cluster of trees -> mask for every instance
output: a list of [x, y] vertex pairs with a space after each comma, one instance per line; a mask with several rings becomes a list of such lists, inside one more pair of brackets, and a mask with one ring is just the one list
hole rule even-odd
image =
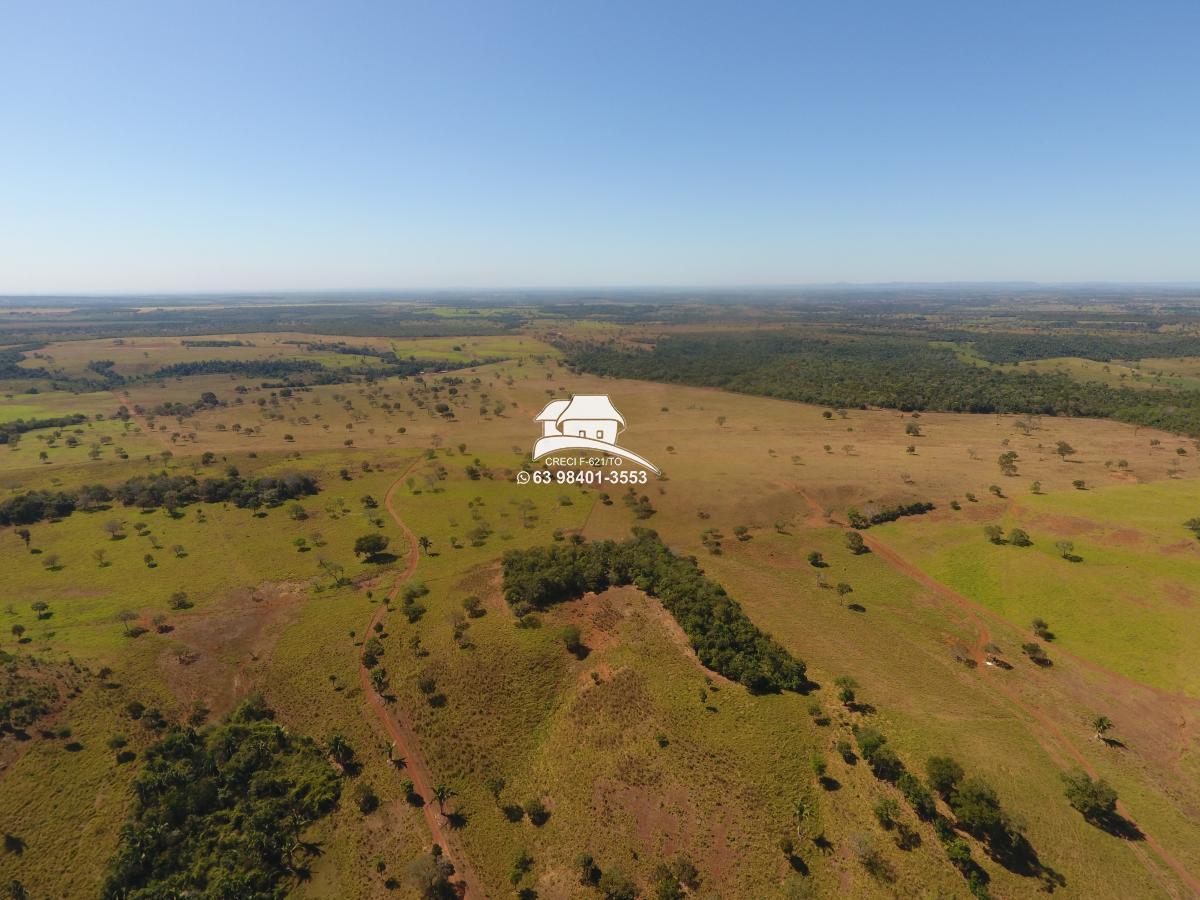
[[88, 417], [83, 414], [74, 414], [66, 416], [38, 419], [18, 419], [0, 424], [0, 444], [9, 444], [11, 436], [39, 429], [71, 427], [86, 422]]
[[109, 864], [101, 895], [105, 898], [143, 898], [173, 896], [282, 897], [290, 880], [306, 874], [307, 860], [319, 850], [300, 839], [304, 829], [336, 807], [341, 789], [339, 775], [314, 740], [294, 734], [273, 721], [273, 712], [258, 698], [250, 698], [234, 710], [223, 723], [201, 729], [175, 726], [145, 752], [143, 768], [133, 785], [135, 797], [129, 820], [123, 826], [119, 845]]
[[156, 405], [150, 412], [155, 416], [188, 417], [201, 410], [210, 409], [221, 404], [214, 392], [207, 391], [202, 393], [198, 400], [187, 403], [176, 401], [169, 401]]
[[867, 407], [983, 413], [1020, 413], [1108, 418], [1200, 437], [1200, 392], [1167, 390], [1151, 392], [1076, 381], [1062, 374], [994, 370], [964, 362], [952, 351], [916, 338], [870, 335], [812, 337], [796, 330], [758, 334], [734, 333], [687, 334], [663, 337], [649, 350], [628, 350], [612, 344], [580, 343], [564, 345], [573, 368], [597, 374], [713, 387], [840, 408]]
[[255, 346], [253, 342], [236, 339], [185, 339], [181, 341], [183, 347], [192, 348], [209, 348], [232, 347]]
[[703, 665], [744, 685], [753, 692], [800, 691], [806, 687], [805, 666], [772, 638], [757, 628], [718, 583], [706, 577], [694, 559], [675, 556], [652, 529], [634, 528], [634, 537], [623, 542], [570, 543], [507, 553], [503, 560], [503, 582], [507, 600], [516, 610], [540, 608], [613, 586], [632, 585], [659, 599], [684, 630]]
[[113, 489], [100, 485], [85, 485], [73, 492], [34, 490], [11, 496], [0, 502], [0, 525], [26, 525], [47, 519], [67, 517], [77, 509], [89, 509], [115, 500], [125, 506], [136, 506], [143, 509], [165, 508], [169, 511], [197, 502], [213, 503], [232, 502], [240, 508], [254, 509], [277, 506], [288, 500], [318, 493], [319, 488], [314, 476], [290, 471], [280, 476], [251, 479], [243, 478], [232, 467], [226, 477], [198, 479], [190, 475], [169, 475], [165, 472], [132, 478]]
[[922, 515], [934, 509], [935, 505], [931, 502], [917, 502], [887, 506], [865, 515], [856, 507], [850, 507], [847, 511], [847, 518], [850, 525], [856, 529], [865, 529], [871, 526], [897, 520], [902, 517], [907, 516]]
[[[40, 676], [38, 659], [30, 657], [23, 666], [18, 655], [0, 651], [0, 671], [5, 688], [0, 694], [0, 735], [21, 731], [49, 713], [60, 696], [53, 680]], [[23, 626], [13, 626], [13, 634], [19, 638], [24, 631]]]

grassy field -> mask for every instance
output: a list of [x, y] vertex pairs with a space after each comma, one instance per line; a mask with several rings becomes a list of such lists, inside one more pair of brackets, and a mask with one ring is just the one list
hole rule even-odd
[[[920, 843], [902, 851], [871, 810], [897, 791], [833, 750], [864, 724], [881, 728], [909, 768], [920, 773], [927, 755], [947, 752], [990, 781], [1068, 897], [1187, 895], [1182, 883], [1156, 855], [1085, 824], [1063, 797], [1059, 776], [1079, 756], [1114, 783], [1139, 823], [1176, 859], [1200, 871], [1194, 627], [1199, 545], [1181, 523], [1200, 512], [1200, 470], [1191, 441], [1109, 422], [853, 410], [838, 416], [814, 407], [706, 390], [571, 375], [552, 348], [528, 335], [395, 342], [413, 354], [503, 357], [506, 361], [436, 377], [275, 391], [223, 375], [134, 384], [125, 393], [17, 395], [0, 404], [2, 418], [86, 412], [75, 446], [41, 431], [0, 452], [0, 485], [8, 492], [115, 482], [156, 471], [217, 476], [230, 464], [249, 477], [295, 470], [318, 476], [320, 494], [264, 511], [195, 503], [178, 514], [117, 507], [32, 525], [29, 547], [12, 528], [0, 530], [0, 646], [79, 668], [80, 691], [56, 715], [72, 738], [0, 739], [0, 822], [26, 849], [0, 855], [0, 884], [19, 877], [34, 896], [88, 896], [116, 844], [138, 761], [116, 765], [106, 739], [123, 732], [139, 756], [153, 737], [124, 711], [131, 699], [184, 719], [200, 703], [215, 718], [252, 690], [261, 690], [286, 726], [324, 742], [336, 733], [349, 740], [384, 805], [366, 816], [349, 800], [310, 834], [323, 851], [297, 895], [316, 898], [414, 896], [403, 870], [431, 841], [421, 809], [406, 800], [383, 733], [359, 686], [358, 665], [368, 621], [394, 585], [407, 547], [382, 501], [390, 488], [403, 523], [430, 542], [415, 569], [425, 613], [411, 623], [397, 602], [384, 615], [381, 639], [392, 707], [410, 723], [433, 775], [455, 791], [456, 835], [490, 897], [513, 893], [512, 863], [523, 850], [533, 863], [518, 882], [544, 898], [582, 896], [574, 861], [585, 850], [649, 890], [655, 865], [686, 853], [701, 871], [700, 896], [963, 896], [967, 890], [931, 828], [900, 807]], [[699, 666], [678, 626], [653, 598], [626, 588], [560, 605], [522, 629], [501, 596], [498, 561], [504, 550], [549, 544], [577, 530], [587, 538], [624, 537], [635, 524], [655, 528], [677, 553], [694, 554], [755, 621], [808, 663], [812, 695], [754, 696]], [[654, 461], [665, 473], [642, 488], [655, 513], [638, 521], [615, 489], [514, 483], [539, 429], [532, 419], [549, 398], [606, 392], [629, 423], [621, 443]], [[213, 358], [217, 350], [142, 338], [53, 344], [43, 352], [67, 372], [106, 357], [130, 374], [179, 358]], [[878, 553], [850, 554], [843, 539], [846, 508], [928, 499], [936, 511], [870, 530], [912, 567], [963, 596], [960, 604]], [[973, 838], [968, 841], [996, 897], [1031, 896], [1041, 883], [990, 859]], [[1053, 627], [1052, 669], [1033, 667], [1018, 650], [1037, 615]], [[352, 553], [357, 536], [377, 532], [389, 537], [396, 559], [365, 564]], [[799, 799], [811, 807], [793, 864], [778, 850]], [[964, 666], [983, 629], [1012, 670]], [[220, 336], [253, 341], [252, 354], [291, 354], [299, 334]], [[191, 402], [211, 390], [222, 404], [186, 417], [154, 415], [162, 402]], [[991, 523], [1028, 530], [1034, 546], [990, 545], [981, 529]], [[832, 682], [852, 674], [872, 712], [843, 708]], [[877, 848], [892, 875], [872, 878], [854, 856], [862, 844]], [[1094, 740], [1087, 721], [1110, 714], [1124, 750]], [[550, 813], [540, 826], [508, 809], [537, 797]], [[465, 597], [479, 596], [484, 612], [456, 639]], [[560, 636], [565, 625], [579, 626], [586, 653], [569, 654]], [[353, 583], [337, 587], [318, 560], [341, 564]], [[1019, 474], [1002, 476], [996, 457], [1016, 450]], [[129, 609], [148, 633], [129, 638], [120, 611]], [[1069, 538], [1080, 563], [1060, 559], [1054, 542]], [[142, 410], [128, 423], [111, 417], [123, 402]], [[825, 789], [812, 774], [814, 755], [828, 765]], [[1079, 450], [1066, 463], [1053, 452], [1059, 440]], [[194, 607], [170, 609], [174, 592], [186, 591]], [[711, 554], [702, 533], [716, 528], [721, 553]], [[46, 600], [52, 615], [38, 620], [30, 603]], [[114, 541], [103, 526], [115, 518], [125, 535]], [[813, 722], [812, 701], [830, 717], [824, 726]], [[498, 801], [487, 784], [504, 779]]]

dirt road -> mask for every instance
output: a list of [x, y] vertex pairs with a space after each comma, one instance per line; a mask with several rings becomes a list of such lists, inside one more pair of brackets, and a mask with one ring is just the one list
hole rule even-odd
[[[432, 799], [435, 780], [422, 754], [416, 736], [400, 710], [391, 711], [371, 685], [369, 669], [360, 663], [360, 683], [368, 705], [393, 743], [396, 755], [404, 759], [406, 776], [412, 780], [416, 793], [426, 800], [422, 808], [431, 835], [455, 868], [455, 878], [462, 896], [469, 898], [485, 898], [484, 893], [459, 841]], [[416, 537], [399, 515], [394, 505], [395, 495], [411, 465], [389, 487], [385, 500], [386, 509], [403, 533], [408, 545], [407, 562], [388, 596], [389, 602], [395, 599], [403, 585], [415, 572], [418, 561], [418, 547]], [[371, 636], [376, 623], [381, 622], [387, 610], [385, 604], [379, 604], [364, 633]]]

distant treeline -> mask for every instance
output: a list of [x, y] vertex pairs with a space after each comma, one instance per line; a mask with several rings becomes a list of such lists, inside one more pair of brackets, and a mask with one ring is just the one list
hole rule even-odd
[[974, 339], [974, 349], [979, 356], [992, 362], [1005, 363], [1060, 357], [1077, 357], [1106, 362], [1116, 359], [1135, 360], [1152, 357], [1200, 356], [1200, 337], [1192, 336], [1164, 335], [1114, 336], [1081, 334], [999, 333], [979, 336]]
[[187, 348], [210, 348], [233, 347], [251, 347], [255, 346], [252, 342], [240, 340], [208, 339], [185, 339], [180, 343]]
[[18, 364], [24, 359], [24, 353], [44, 347], [46, 345], [38, 343], [0, 349], [0, 378], [7, 379], [15, 379], [46, 378], [50, 377], [49, 373], [43, 368], [24, 367]]
[[509, 604], [541, 609], [555, 603], [575, 599], [587, 592], [601, 592], [609, 587], [633, 584], [660, 600], [688, 636], [702, 664], [758, 693], [805, 689], [805, 665], [750, 621], [737, 602], [727, 595], [721, 585], [705, 576], [694, 559], [680, 557], [671, 552], [653, 530], [634, 528], [634, 537], [620, 543], [607, 541], [584, 544], [570, 543], [507, 553], [503, 559], [503, 584]]
[[247, 377], [285, 379], [300, 375], [305, 383], [322, 384], [343, 383], [362, 376], [368, 379], [416, 375], [428, 371], [444, 371], [482, 365], [492, 361], [483, 359], [462, 361], [436, 359], [400, 358], [390, 351], [380, 351], [372, 349], [371, 355], [380, 357], [381, 366], [363, 366], [327, 367], [317, 360], [290, 359], [270, 360], [202, 360], [173, 364], [159, 369], [150, 374], [151, 378], [170, 378], [197, 375], [226, 374]]
[[1200, 392], [1117, 388], [1098, 383], [1079, 383], [1062, 374], [994, 370], [962, 362], [951, 349], [934, 347], [919, 339], [880, 337], [815, 337], [792, 332], [753, 334], [733, 332], [662, 337], [649, 351], [630, 351], [606, 344], [565, 344], [569, 362], [577, 369], [601, 375], [706, 386], [840, 408], [869, 407], [978, 413], [1019, 413], [1106, 418], [1200, 437]]
[[930, 502], [915, 502], [907, 504], [902, 504], [884, 507], [873, 513], [864, 514], [856, 507], [850, 507], [847, 512], [848, 523], [855, 529], [865, 529], [871, 526], [893, 521], [906, 516], [921, 515], [934, 509], [935, 505]]
[[0, 444], [8, 444], [11, 436], [38, 429], [71, 427], [87, 421], [88, 417], [83, 414], [73, 414], [65, 416], [39, 419], [19, 419], [0, 424]]
[[45, 519], [63, 518], [78, 510], [91, 509], [114, 501], [143, 509], [165, 508], [171, 511], [196, 502], [215, 503], [233, 502], [237, 507], [254, 509], [277, 506], [285, 501], [318, 493], [318, 484], [310, 474], [286, 473], [277, 477], [244, 479], [231, 467], [226, 477], [198, 479], [190, 475], [168, 475], [164, 472], [132, 478], [112, 489], [101, 484], [85, 485], [74, 491], [56, 491], [34, 490], [11, 496], [0, 502], [0, 525], [29, 525]]

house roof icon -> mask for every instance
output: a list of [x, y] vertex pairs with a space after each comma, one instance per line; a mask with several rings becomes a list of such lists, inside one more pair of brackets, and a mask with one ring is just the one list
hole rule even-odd
[[627, 459], [658, 473], [659, 469], [641, 456], [616, 444], [616, 435], [626, 427], [625, 419], [615, 408], [607, 395], [593, 395], [579, 394], [569, 400], [561, 399], [549, 402], [535, 418], [543, 427], [543, 435], [535, 444], [533, 456], [534, 461], [551, 453], [570, 450], [597, 450]]
[[626, 425], [624, 418], [613, 406], [607, 395], [574, 395], [571, 400], [557, 400], [549, 402], [535, 420], [541, 422], [553, 421], [559, 424], [574, 420], [599, 421], [614, 421], [622, 427]]

